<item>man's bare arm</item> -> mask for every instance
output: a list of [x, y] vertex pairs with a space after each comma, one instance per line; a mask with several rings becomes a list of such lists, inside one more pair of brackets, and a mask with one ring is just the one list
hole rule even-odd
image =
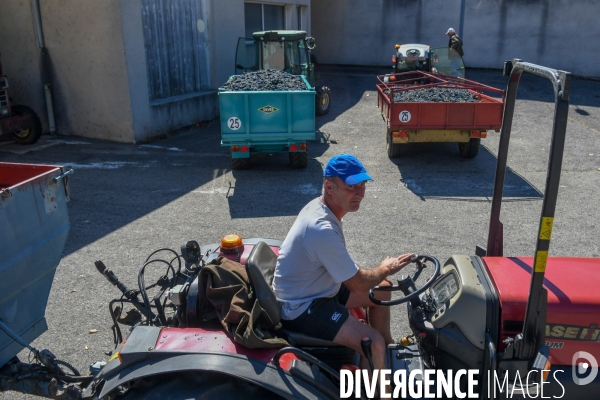
[[390, 275], [393, 275], [409, 263], [413, 254], [405, 254], [394, 258], [388, 257], [382, 261], [380, 265], [373, 269], [366, 269], [359, 266], [359, 270], [354, 276], [343, 282], [346, 287], [351, 291], [356, 292], [364, 292], [378, 285], [386, 278]]

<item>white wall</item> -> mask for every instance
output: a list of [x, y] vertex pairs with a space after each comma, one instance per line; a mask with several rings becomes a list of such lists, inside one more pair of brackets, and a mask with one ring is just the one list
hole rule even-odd
[[132, 120], [121, 26], [121, 16], [118, 2], [112, 1], [96, 2], [71, 0], [58, 3], [40, 1], [40, 5], [46, 46], [50, 54], [53, 73], [53, 94], [57, 131], [62, 134], [90, 137], [120, 141], [131, 141]]
[[[318, 42], [314, 53], [318, 62], [334, 64], [375, 65], [389, 66], [395, 43], [424, 43], [436, 47], [447, 46], [448, 38], [445, 34], [447, 28], [454, 27], [458, 33], [461, 29], [467, 67], [501, 68], [505, 60], [516, 58], [553, 68], [566, 70], [576, 75], [600, 78], [600, 51], [596, 51], [600, 29], [600, 25], [597, 21], [600, 10], [599, 2], [591, 0], [463, 0], [413, 0], [409, 1], [375, 0], [319, 0], [312, 3], [312, 32]], [[464, 13], [461, 19], [461, 7], [464, 3]]]
[[[132, 125], [127, 84], [119, 7], [117, 1], [85, 2], [72, 0], [59, 2], [40, 2], [45, 44], [48, 51], [57, 130], [60, 133], [122, 141], [128, 141]], [[44, 130], [48, 130], [46, 106], [40, 72], [40, 52], [32, 16], [31, 1], [1, 0], [0, 5], [0, 51], [3, 56], [4, 71], [9, 77], [14, 104], [27, 104], [36, 111], [43, 122]]]
[[[168, 133], [173, 130], [219, 116], [217, 90], [234, 72], [235, 53], [238, 38], [244, 36], [244, 0], [204, 0], [206, 8], [206, 28], [209, 44], [210, 89], [204, 92], [156, 102], [150, 102], [141, 6], [140, 0], [64, 0], [60, 1], [39, 1], [45, 41], [50, 62], [57, 133], [125, 142], [140, 142]], [[31, 0], [0, 0], [0, 52], [3, 56], [5, 73], [9, 75], [12, 97], [16, 104], [29, 105], [39, 114], [44, 126], [44, 131], [48, 131], [46, 105], [40, 71], [40, 53], [33, 21]], [[305, 22], [310, 29], [310, 0], [270, 0], [263, 3], [286, 5], [286, 24], [289, 29], [297, 29], [297, 5], [306, 7]]]

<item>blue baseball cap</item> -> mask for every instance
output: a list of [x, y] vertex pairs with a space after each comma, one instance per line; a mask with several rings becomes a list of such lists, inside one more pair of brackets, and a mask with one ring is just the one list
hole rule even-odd
[[338, 177], [347, 185], [355, 185], [365, 181], [373, 181], [372, 177], [367, 172], [362, 163], [352, 154], [340, 154], [330, 159], [325, 168], [323, 176], [326, 177]]

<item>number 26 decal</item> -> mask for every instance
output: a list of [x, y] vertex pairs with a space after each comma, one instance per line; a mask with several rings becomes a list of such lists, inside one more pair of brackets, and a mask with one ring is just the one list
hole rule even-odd
[[228, 128], [232, 130], [238, 130], [241, 126], [241, 122], [239, 118], [235, 117], [231, 117], [228, 121]]

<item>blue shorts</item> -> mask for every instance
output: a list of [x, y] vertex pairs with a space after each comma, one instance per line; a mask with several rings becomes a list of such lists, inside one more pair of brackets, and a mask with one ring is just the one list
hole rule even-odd
[[349, 298], [351, 292], [342, 284], [339, 291], [334, 297], [328, 298], [320, 298], [312, 301], [311, 306], [299, 316], [292, 320], [281, 320], [283, 328], [310, 336], [329, 341], [333, 340], [349, 316], [349, 312], [345, 305]]

